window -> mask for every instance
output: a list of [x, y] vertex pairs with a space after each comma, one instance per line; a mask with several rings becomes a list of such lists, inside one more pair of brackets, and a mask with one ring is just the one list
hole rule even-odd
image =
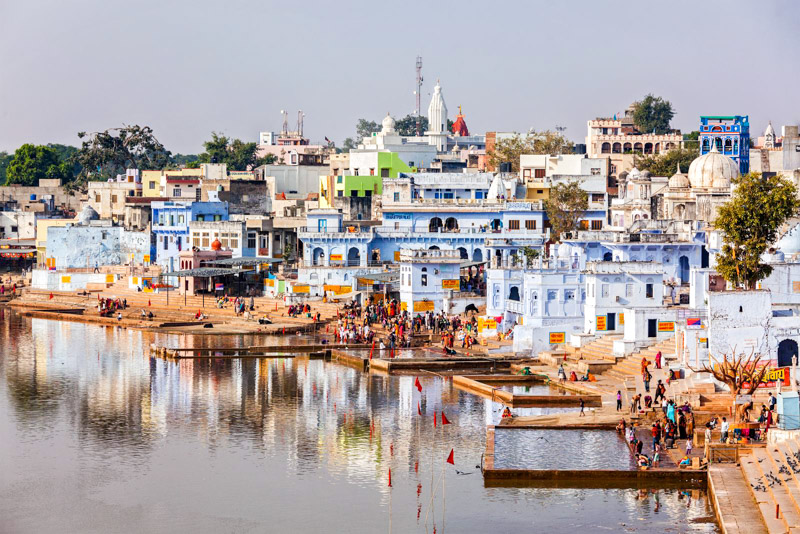
[[600, 175], [600, 168], [591, 168], [590, 171], [591, 175], [596, 176], [596, 175]]
[[234, 249], [238, 248], [239, 244], [238, 235], [235, 235], [231, 234], [230, 245], [230, 249]]
[[367, 197], [371, 197], [372, 195], [372, 191], [370, 190], [365, 190], [364, 192], [364, 196]]
[[601, 230], [603, 225], [603, 221], [601, 220], [592, 220], [591, 223], [591, 229], [594, 230]]
[[534, 177], [537, 178], [544, 178], [546, 174], [546, 170], [544, 169], [535, 169]]
[[163, 239], [163, 249], [166, 250], [168, 249], [168, 240], [165, 236]]
[[229, 234], [227, 233], [223, 233], [219, 234], [219, 239], [222, 246], [222, 247], [227, 248], [229, 244], [228, 240]]
[[609, 294], [609, 284], [601, 284], [601, 297], [604, 298], [608, 298]]
[[509, 230], [519, 230], [520, 228], [520, 224], [519, 220], [509, 220]]
[[358, 190], [351, 190], [349, 196], [352, 197], [358, 197]]
[[414, 163], [413, 161], [409, 161], [408, 164], [408, 166], [413, 168], [414, 167]]
[[647, 283], [646, 286], [646, 298], [653, 298], [653, 284], [651, 283]]
[[198, 233], [193, 233], [192, 236], [192, 245], [196, 247], [200, 247], [200, 238]]
[[399, 202], [400, 198], [400, 196], [399, 192], [394, 192], [393, 195], [393, 201], [395, 202]]
[[214, 221], [221, 221], [221, 215], [217, 214], [218, 215], [214, 215], [213, 218]]
[[542, 189], [537, 189], [537, 194], [541, 194], [540, 195], [544, 193], [544, 190]]
[[354, 176], [359, 176], [359, 169], [357, 168], [355, 169], [354, 170]]
[[203, 232], [202, 235], [202, 244], [201, 246], [205, 248], [209, 247], [210, 242], [209, 239], [209, 233], [207, 232]]
[[18, 231], [18, 226], [11, 226], [11, 232], [13, 233], [17, 233]]
[[149, 189], [153, 190], [156, 189], [156, 182], [154, 181], [150, 181], [149, 184]]
[[172, 196], [176, 197], [180, 197], [181, 195], [180, 188], [173, 188], [173, 194]]
[[344, 191], [342, 190], [338, 190], [337, 193], [337, 197], [343, 197], [344, 195]]
[[375, 174], [375, 168], [370, 168], [369, 170], [369, 174], [370, 176], [374, 176]]
[[581, 230], [588, 230], [589, 226], [589, 221], [587, 220], [581, 220], [579, 225]]
[[248, 243], [247, 248], [254, 249], [255, 249], [257, 245], [256, 242], [257, 241], [256, 234], [248, 234]]
[[101, 201], [101, 196], [98, 194], [96, 194], [95, 197], [95, 201], [96, 203], [100, 203]]
[[422, 267], [422, 271], [421, 280], [421, 284], [423, 287], [427, 287], [427, 282], [428, 280], [426, 272], [427, 272], [427, 268]]
[[536, 221], [534, 220], [526, 220], [525, 222], [525, 226], [526, 230], [535, 230], [536, 228]]
[[117, 195], [113, 195], [112, 194], [111, 199], [112, 204], [117, 203]]
[[531, 169], [526, 168], [526, 169], [523, 170], [523, 178], [530, 178], [531, 176]]
[[178, 222], [179, 224], [183, 224], [184, 222], [184, 215], [179, 215], [178, 218]]
[[625, 296], [629, 298], [633, 296], [634, 287], [633, 284], [629, 283], [626, 286], [625, 292]]
[[604, 202], [605, 198], [604, 194], [600, 193], [592, 193], [591, 196], [591, 201], [594, 202]]

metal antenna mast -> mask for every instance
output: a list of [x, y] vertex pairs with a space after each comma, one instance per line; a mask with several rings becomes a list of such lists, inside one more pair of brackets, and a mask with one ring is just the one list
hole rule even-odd
[[301, 137], [303, 136], [303, 122], [304, 114], [301, 109], [298, 112], [297, 124], [297, 128], [298, 136]]
[[280, 114], [281, 113], [283, 117], [282, 129], [281, 132], [284, 136], [288, 134], [288, 114], [285, 110], [281, 110]]
[[416, 62], [416, 89], [415, 93], [416, 97], [416, 106], [415, 110], [417, 135], [422, 136], [421, 125], [421, 89], [423, 81], [422, 72], [422, 57], [417, 55]]

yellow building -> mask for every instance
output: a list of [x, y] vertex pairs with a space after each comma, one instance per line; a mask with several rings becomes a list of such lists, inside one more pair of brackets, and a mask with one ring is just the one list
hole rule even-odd
[[141, 172], [142, 180], [142, 197], [161, 197], [161, 184], [163, 171], [159, 170], [146, 170]]
[[550, 184], [543, 182], [530, 182], [526, 184], [526, 193], [525, 200], [546, 200], [549, 198]]
[[47, 219], [41, 218], [36, 220], [36, 238], [37, 260], [37, 264], [49, 267], [55, 267], [55, 263], [46, 256], [47, 237], [48, 229], [52, 227], [64, 227], [68, 224], [75, 223], [75, 219]]

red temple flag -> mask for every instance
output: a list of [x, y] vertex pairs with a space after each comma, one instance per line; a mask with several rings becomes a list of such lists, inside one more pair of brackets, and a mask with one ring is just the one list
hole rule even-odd
[[433, 420], [434, 426], [435, 429], [437, 426], [437, 416], [435, 410], [434, 412]]
[[450, 453], [446, 461], [448, 463], [454, 465], [454, 451], [455, 450], [451, 449]]
[[392, 487], [391, 474], [391, 469], [389, 469], [388, 474], [388, 487]]
[[418, 403], [418, 415], [422, 415], [421, 413], [421, 409], [419, 401]]
[[446, 425], [451, 423], [450, 422], [446, 417], [444, 412], [441, 413], [442, 419], [442, 425]]
[[421, 394], [422, 390], [422, 386], [418, 378], [419, 377], [416, 377], [415, 382], [415, 386]]

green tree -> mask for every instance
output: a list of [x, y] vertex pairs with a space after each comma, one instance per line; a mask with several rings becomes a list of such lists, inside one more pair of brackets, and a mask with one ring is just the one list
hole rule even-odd
[[239, 171], [245, 171], [266, 163], [271, 163], [275, 158], [273, 154], [265, 158], [259, 158], [257, 155], [257, 143], [253, 142], [248, 143], [237, 139], [232, 139], [212, 131], [212, 139], [204, 143], [205, 152], [199, 155], [198, 160], [201, 163], [218, 163], [227, 165], [228, 170]]
[[[193, 154], [173, 154], [170, 159], [170, 165], [180, 167], [193, 168], [197, 168], [199, 161], [199, 155]], [[197, 166], [190, 167], [189, 164], [194, 164]]]
[[68, 161], [62, 161], [56, 149], [42, 145], [25, 144], [16, 150], [6, 169], [6, 185], [17, 184], [28, 186], [37, 186], [40, 179], [60, 179], [67, 183], [73, 179], [72, 163]]
[[80, 132], [77, 137], [84, 139], [81, 148], [77, 155], [77, 160], [82, 166], [80, 177], [81, 181], [92, 180], [105, 180], [125, 173], [126, 169], [155, 170], [165, 169], [169, 164], [171, 154], [158, 140], [149, 126], [125, 126], [92, 133]]
[[686, 173], [691, 162], [699, 156], [699, 149], [695, 148], [689, 149], [673, 149], [661, 154], [654, 155], [636, 159], [636, 167], [641, 171], [648, 170], [653, 176], [672, 176], [676, 172], [678, 163], [680, 166], [681, 172]]
[[581, 217], [588, 208], [588, 193], [581, 188], [578, 181], [560, 182], [549, 190], [549, 198], [543, 203], [551, 226], [551, 239], [555, 242], [559, 242], [563, 233], [577, 230]]
[[5, 151], [1, 151], [0, 154], [0, 183], [5, 184], [6, 182], [6, 170], [9, 164], [13, 157], [13, 155], [9, 154]]
[[638, 130], [643, 133], [647, 133], [666, 134], [670, 129], [670, 121], [675, 116], [671, 103], [665, 100], [661, 97], [656, 97], [649, 93], [643, 100], [634, 104], [633, 120]]
[[[417, 136], [417, 125], [416, 127], [417, 117], [412, 114], [406, 116], [395, 121], [395, 128], [398, 134], [402, 136]], [[421, 123], [420, 130], [423, 135], [428, 129], [428, 119], [424, 115], [419, 117]]]
[[368, 121], [362, 118], [358, 120], [356, 127], [356, 138], [359, 143], [364, 137], [370, 137], [373, 133], [378, 132], [382, 129], [378, 122], [372, 121]]
[[349, 153], [352, 149], [356, 148], [357, 144], [353, 138], [349, 137], [344, 140], [341, 148], [341, 152], [345, 153]]
[[750, 173], [734, 179], [735, 189], [731, 199], [719, 208], [714, 224], [724, 235], [724, 243], [721, 251], [717, 256], [717, 271], [728, 281], [738, 287], [753, 289], [757, 282], [771, 274], [772, 267], [761, 262], [761, 257], [771, 243], [775, 242], [779, 227], [789, 218], [797, 215], [800, 208], [796, 187], [789, 181], [778, 176], [762, 177], [757, 173]]
[[512, 172], [519, 172], [520, 156], [526, 154], [563, 154], [572, 152], [573, 143], [557, 132], [546, 130], [541, 132], [531, 132], [524, 136], [517, 134], [511, 137], [501, 139], [497, 141], [493, 150], [488, 154], [489, 164], [495, 168], [499, 167], [500, 163], [507, 162], [511, 164]]

